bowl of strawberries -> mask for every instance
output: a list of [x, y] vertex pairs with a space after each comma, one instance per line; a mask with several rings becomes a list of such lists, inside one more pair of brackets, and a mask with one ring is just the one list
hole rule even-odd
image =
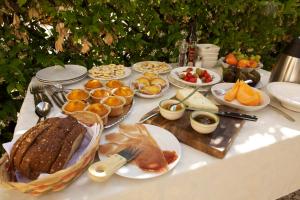
[[254, 69], [259, 69], [263, 67], [263, 65], [260, 61], [261, 57], [260, 55], [249, 55], [251, 56], [242, 53], [239, 51], [234, 51], [224, 56], [226, 57], [221, 57], [219, 60], [219, 62], [224, 68], [228, 68], [229, 66], [233, 66], [241, 69], [248, 72], [253, 70]]

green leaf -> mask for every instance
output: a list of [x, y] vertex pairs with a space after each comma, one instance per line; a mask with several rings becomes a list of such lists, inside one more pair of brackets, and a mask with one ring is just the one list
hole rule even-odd
[[21, 7], [28, 1], [26, 0], [19, 0], [17, 1], [20, 7]]

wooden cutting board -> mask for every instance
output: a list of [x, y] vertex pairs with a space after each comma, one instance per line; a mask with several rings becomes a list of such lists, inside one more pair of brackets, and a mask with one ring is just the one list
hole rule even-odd
[[[226, 154], [238, 133], [246, 120], [237, 119], [226, 117], [220, 117], [220, 122], [216, 130], [209, 134], [199, 134], [198, 132], [194, 131], [190, 124], [190, 120], [189, 117], [192, 111], [186, 111], [183, 117], [177, 120], [173, 121], [163, 118], [160, 114], [144, 122], [150, 124], [158, 126], [166, 129], [176, 136], [179, 141], [196, 149], [204, 152], [218, 158], [223, 158]], [[237, 112], [238, 110], [222, 106], [219, 106], [220, 111], [230, 111]], [[154, 109], [142, 117], [143, 119], [157, 111], [158, 113], [158, 108]]]

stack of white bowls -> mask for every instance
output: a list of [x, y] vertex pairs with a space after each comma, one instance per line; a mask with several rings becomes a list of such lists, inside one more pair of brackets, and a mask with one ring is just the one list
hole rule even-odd
[[197, 44], [198, 54], [201, 58], [201, 62], [202, 67], [206, 68], [210, 68], [215, 66], [217, 64], [218, 60], [218, 58], [220, 47], [213, 44]]

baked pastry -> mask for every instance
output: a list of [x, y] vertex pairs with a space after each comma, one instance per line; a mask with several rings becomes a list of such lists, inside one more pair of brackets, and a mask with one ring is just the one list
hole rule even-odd
[[42, 173], [54, 173], [64, 168], [65, 165], [69, 160], [80, 145], [86, 131], [86, 128], [78, 122], [75, 118], [69, 116], [65, 118], [49, 118], [33, 127], [21, 136], [15, 143], [10, 154], [10, 167], [17, 170], [24, 176], [30, 179], [35, 179]]
[[150, 80], [157, 78], [159, 76], [155, 73], [151, 72], [146, 72], [142, 75], [145, 77], [149, 79]]
[[161, 91], [161, 86], [159, 85], [149, 85], [151, 86], [146, 86], [141, 88], [140, 91], [141, 93], [151, 95], [155, 95], [160, 93]]
[[111, 80], [107, 82], [106, 85], [107, 87], [111, 89], [118, 88], [124, 86], [123, 82], [122, 82], [118, 80]]
[[72, 89], [74, 90], [70, 90], [72, 91], [68, 93], [66, 97], [67, 97], [67, 99], [71, 101], [72, 100], [76, 100], [87, 101], [89, 97], [89, 93], [86, 91], [82, 89]]
[[90, 90], [103, 87], [103, 85], [99, 80], [93, 79], [91, 80], [90, 80], [84, 85], [85, 89], [89, 91]]
[[136, 79], [135, 82], [137, 84], [137, 88], [140, 86], [149, 86], [150, 84], [150, 82], [148, 78], [144, 77], [139, 77], [141, 78]]
[[160, 78], [155, 78], [151, 80], [151, 85], [160, 85], [162, 89], [163, 88], [166, 87], [167, 83], [164, 79]]
[[109, 115], [110, 116], [114, 117], [119, 116], [124, 113], [124, 106], [126, 102], [125, 98], [120, 96], [110, 96], [105, 98], [101, 101], [104, 105], [105, 104], [111, 108], [111, 111]]
[[111, 92], [109, 90], [102, 88], [97, 88], [99, 89], [95, 89], [90, 92], [90, 95], [93, 103], [99, 103], [102, 99], [111, 95]]
[[73, 112], [79, 111], [83, 111], [86, 106], [86, 103], [82, 101], [77, 100], [67, 101], [63, 106], [62, 109], [64, 113], [69, 114]]
[[104, 125], [107, 124], [108, 118], [109, 113], [110, 115], [111, 110], [112, 109], [108, 106], [104, 104], [100, 103], [94, 103], [87, 106], [85, 110], [88, 111], [95, 113], [102, 119]]
[[127, 105], [131, 104], [131, 103], [133, 99], [134, 93], [131, 88], [127, 86], [122, 86], [124, 87], [117, 88], [112, 91], [113, 95], [118, 96], [124, 97], [126, 101], [125, 105]]

